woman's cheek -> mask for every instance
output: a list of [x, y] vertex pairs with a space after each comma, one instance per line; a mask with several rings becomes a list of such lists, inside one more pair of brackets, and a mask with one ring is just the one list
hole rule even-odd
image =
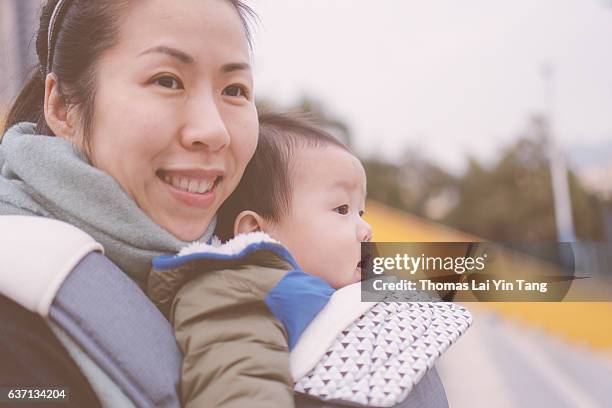
[[255, 151], [257, 145], [259, 128], [256, 113], [256, 111], [252, 118], [244, 123], [244, 125], [236, 129], [230, 143], [235, 151], [235, 157], [237, 170], [242, 174], [246, 166], [251, 159]]

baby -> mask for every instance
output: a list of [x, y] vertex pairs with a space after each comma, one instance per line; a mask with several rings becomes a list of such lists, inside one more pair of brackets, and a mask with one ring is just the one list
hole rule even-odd
[[305, 118], [287, 114], [265, 114], [260, 117], [260, 137], [257, 150], [236, 190], [221, 209], [216, 235], [223, 239], [228, 239], [237, 234], [255, 231], [263, 231], [286, 246], [304, 271], [322, 278], [336, 289], [359, 281], [361, 273], [359, 268], [361, 243], [370, 240], [372, 231], [370, 226], [363, 220], [366, 192], [366, 178], [363, 166], [343, 143]]
[[284, 114], [265, 114], [260, 116], [260, 135], [257, 149], [238, 187], [220, 209], [216, 233], [226, 244], [215, 246], [197, 244], [181, 252], [179, 256], [156, 258], [148, 286], [149, 296], [168, 317], [174, 327], [177, 341], [184, 357], [182, 370], [181, 391], [184, 406], [212, 406], [293, 407], [293, 380], [289, 366], [289, 353], [303, 331], [328, 301], [334, 290], [359, 281], [361, 277], [361, 243], [371, 239], [371, 228], [363, 219], [366, 191], [366, 179], [363, 166], [344, 144], [303, 116]]

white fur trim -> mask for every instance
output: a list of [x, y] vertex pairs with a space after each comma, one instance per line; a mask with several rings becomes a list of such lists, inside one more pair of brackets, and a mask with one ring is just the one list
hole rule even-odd
[[90, 236], [81, 230], [67, 223], [47, 218], [23, 216], [0, 216], [0, 264], [2, 268], [0, 275], [0, 293], [6, 296], [29, 310], [45, 317], [48, 315], [51, 303], [65, 279], [78, 263], [88, 254], [93, 251], [103, 252], [103, 247]]
[[178, 256], [182, 256], [197, 253], [210, 253], [226, 255], [234, 255], [238, 253], [249, 245], [257, 243], [270, 243], [279, 244], [279, 242], [275, 240], [265, 233], [260, 231], [256, 231], [254, 232], [240, 234], [222, 244], [220, 240], [216, 237], [213, 237], [212, 243], [208, 244], [201, 242], [195, 242], [190, 244], [186, 247], [182, 248], [178, 254]]
[[361, 283], [357, 282], [337, 290], [326, 305], [301, 335], [290, 355], [291, 374], [296, 382], [316, 366], [340, 333], [360, 316], [375, 306], [378, 302], [361, 302]]

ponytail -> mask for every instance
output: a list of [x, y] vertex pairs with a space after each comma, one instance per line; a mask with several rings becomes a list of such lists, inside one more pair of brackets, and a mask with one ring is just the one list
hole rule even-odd
[[33, 122], [37, 124], [37, 133], [53, 135], [52, 131], [48, 127], [44, 118], [44, 95], [45, 85], [40, 67], [39, 66], [34, 69], [28, 80], [15, 101], [6, 119], [5, 125], [0, 134], [3, 134], [12, 126], [20, 122]]

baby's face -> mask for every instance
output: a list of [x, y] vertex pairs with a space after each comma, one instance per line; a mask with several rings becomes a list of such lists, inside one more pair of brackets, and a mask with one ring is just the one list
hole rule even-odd
[[319, 276], [336, 289], [360, 280], [361, 271], [358, 265], [360, 261], [361, 243], [371, 239], [371, 228], [362, 218], [365, 204], [366, 188], [366, 179], [363, 167], [355, 157], [340, 148], [333, 147], [305, 148], [297, 149], [292, 160], [293, 164], [291, 171], [293, 191], [289, 213], [280, 222], [268, 226], [267, 232], [287, 247], [305, 272]]

